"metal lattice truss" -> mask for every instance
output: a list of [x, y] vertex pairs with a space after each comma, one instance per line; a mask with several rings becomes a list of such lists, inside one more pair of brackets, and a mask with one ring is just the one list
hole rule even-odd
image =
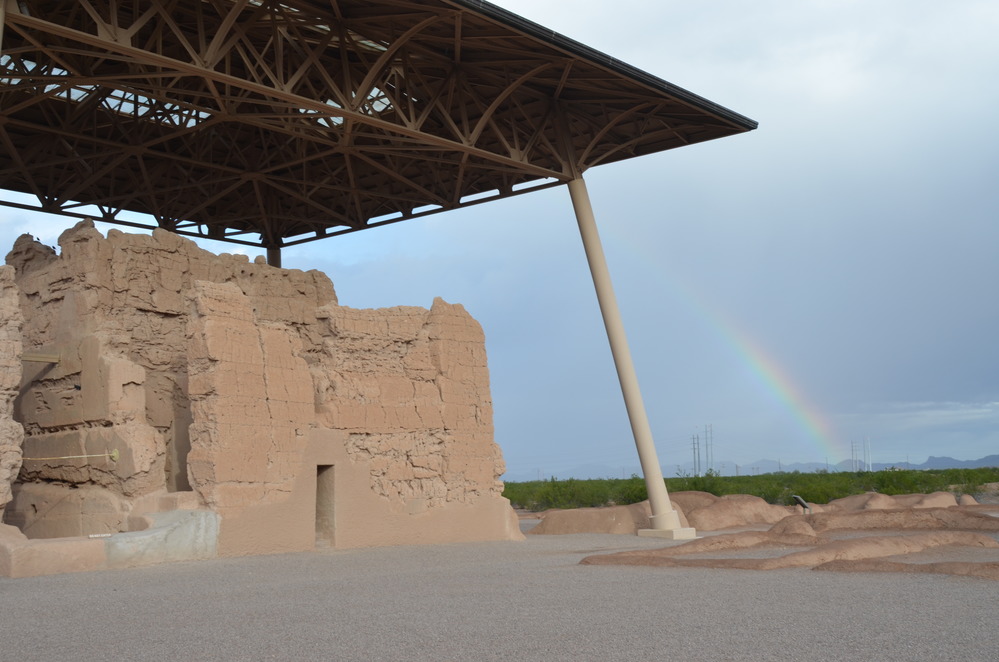
[[756, 123], [485, 2], [467, 0], [0, 0], [3, 29], [0, 62], [0, 188], [32, 194], [38, 205], [6, 204], [130, 225], [145, 225], [126, 212], [150, 214], [156, 225], [183, 234], [270, 247], [286, 246], [568, 182], [592, 166], [752, 130]]

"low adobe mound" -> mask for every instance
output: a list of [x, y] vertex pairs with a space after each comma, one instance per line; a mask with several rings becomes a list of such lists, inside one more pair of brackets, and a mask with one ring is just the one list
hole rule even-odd
[[[583, 533], [636, 534], [639, 529], [648, 528], [651, 508], [647, 500], [634, 504], [601, 508], [585, 508], [566, 510], [551, 510], [540, 513], [541, 522], [528, 532], [531, 534], [541, 534], [558, 535]], [[677, 508], [683, 528], [688, 525], [681, 511]]]
[[[870, 492], [862, 494], [849, 496], [831, 501], [819, 510], [823, 512], [836, 512], [866, 510], [887, 510], [905, 508], [947, 508], [959, 505], [955, 496], [948, 492], [936, 492], [929, 494], [887, 495], [874, 492]], [[963, 495], [960, 505], [970, 505], [976, 503], [973, 497], [969, 495]]]
[[707, 531], [715, 531], [729, 528], [776, 523], [794, 512], [794, 509], [770, 504], [760, 497], [746, 495], [728, 495], [719, 497], [703, 492], [680, 492], [673, 497], [683, 510], [691, 526], [698, 530]]
[[847, 529], [856, 530], [900, 529], [907, 530], [919, 529], [926, 530], [957, 529], [990, 532], [999, 532], [999, 518], [989, 516], [986, 511], [965, 509], [964, 507], [942, 508], [878, 510], [867, 510], [851, 512], [831, 512], [817, 513], [807, 516], [810, 525], [818, 532]]
[[[663, 567], [698, 567], [766, 570], [784, 568], [809, 567], [815, 570], [942, 573], [999, 580], [999, 517], [994, 517], [996, 506], [960, 505], [952, 494], [942, 493], [891, 496], [871, 493], [836, 500], [825, 506], [813, 506], [814, 512], [803, 516], [800, 509], [769, 505], [760, 498], [744, 495], [719, 497], [703, 492], [679, 492], [671, 495], [672, 504], [680, 516], [681, 524], [705, 531], [772, 523], [766, 531], [744, 531], [707, 537], [657, 550], [642, 550], [586, 557], [581, 563], [588, 565], [633, 565]], [[650, 510], [648, 501], [628, 506], [547, 511], [541, 514], [542, 522], [530, 532], [536, 534], [604, 533], [632, 534], [647, 526]], [[880, 531], [880, 535], [858, 535], [862, 531]]]
[[[810, 567], [817, 570], [942, 573], [972, 576], [999, 580], [998, 543], [994, 537], [999, 531], [999, 519], [985, 513], [954, 508], [926, 508], [928, 509], [861, 510], [800, 515], [783, 519], [765, 532], [753, 531], [715, 536], [657, 550], [643, 550], [587, 557], [581, 563], [588, 565], [633, 565], [667, 567], [703, 567], [765, 570], [796, 567]], [[955, 561], [948, 559], [919, 562], [913, 555], [930, 552], [938, 556], [985, 556], [981, 561]], [[920, 532], [856, 537], [856, 531], [889, 529]], [[736, 552], [753, 549], [753, 558], [737, 557]], [[760, 559], [761, 552], [773, 553]], [[787, 548], [800, 549], [786, 554]]]
[[[935, 549], [960, 547], [992, 550], [999, 549], [999, 543], [984, 534], [968, 532], [933, 532], [896, 536], [877, 536], [827, 542], [808, 549], [770, 558], [678, 558], [683, 546], [658, 550], [647, 550], [584, 558], [581, 563], [585, 565], [633, 565], [667, 567], [697, 567], [766, 570], [802, 567], [825, 570], [933, 572], [944, 572], [975, 576], [999, 580], [999, 562], [972, 563], [966, 562], [926, 564], [929, 568], [920, 568], [921, 564], [887, 560], [886, 557], [899, 557]], [[743, 547], [735, 540], [726, 545], [715, 539], [707, 540], [713, 544], [686, 553], [691, 554], [768, 546], [789, 546], [792, 541], [761, 538], [761, 533], [753, 532], [747, 536], [754, 543]], [[747, 534], [733, 534], [737, 539]]]
[[[728, 495], [720, 497], [706, 492], [684, 491], [670, 494], [671, 504], [680, 517], [681, 526], [694, 528], [699, 531], [711, 531], [774, 524], [789, 516], [802, 513], [802, 508], [773, 505], [758, 497], [747, 495]], [[537, 516], [543, 521], [530, 531], [534, 534], [612, 533], [619, 534], [635, 534], [640, 529], [647, 528], [650, 511], [648, 500], [638, 504], [602, 508], [558, 509], [545, 511]], [[955, 509], [959, 504], [953, 494], [942, 492], [891, 496], [872, 492], [835, 500], [826, 505], [809, 504], [815, 514], [833, 516], [861, 512], [881, 512], [954, 509], [955, 513], [972, 511]], [[923, 526], [916, 523], [944, 515], [929, 515], [923, 518], [893, 515], [881, 516], [874, 514], [853, 521], [849, 526], [829, 525], [835, 528], [938, 528], [931, 523]], [[978, 505], [972, 497], [962, 498], [961, 505]], [[960, 519], [962, 514], [953, 514], [950, 519]]]
[[987, 579], [999, 580], [999, 563], [947, 562], [915, 563], [898, 562], [881, 559], [866, 560], [838, 560], [823, 564], [812, 569], [822, 571], [857, 572], [891, 572], [943, 574], [976, 577]]
[[[747, 495], [731, 495], [720, 497], [704, 492], [687, 491], [670, 494], [672, 505], [679, 515], [681, 526], [709, 531], [762, 524], [773, 524], [793, 513], [794, 509], [769, 504], [761, 498]], [[537, 534], [605, 533], [634, 534], [640, 529], [648, 528], [651, 511], [648, 500], [632, 505], [601, 508], [585, 508], [566, 510], [549, 510], [540, 514], [541, 523], [529, 532]]]

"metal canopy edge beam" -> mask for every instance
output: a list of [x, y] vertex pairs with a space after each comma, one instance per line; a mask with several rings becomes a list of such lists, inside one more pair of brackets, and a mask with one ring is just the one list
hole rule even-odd
[[703, 110], [742, 127], [746, 130], [752, 130], [758, 128], [758, 122], [751, 119], [653, 75], [561, 34], [548, 29], [536, 23], [485, 0], [446, 0], [451, 4], [467, 8], [494, 19], [574, 55], [606, 67], [615, 72], [687, 102]]

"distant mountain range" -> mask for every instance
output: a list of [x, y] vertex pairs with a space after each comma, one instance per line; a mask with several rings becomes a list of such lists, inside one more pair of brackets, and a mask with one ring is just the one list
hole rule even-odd
[[[854, 463], [849, 459], [835, 465], [817, 462], [803, 463], [783, 463], [778, 460], [762, 459], [745, 465], [724, 461], [714, 463], [714, 469], [722, 475], [754, 475], [781, 471], [811, 473], [821, 470], [833, 472], [854, 471]], [[555, 477], [559, 479], [625, 478], [633, 474], [641, 475], [640, 466], [611, 468], [607, 466], [590, 464], [577, 466], [566, 471], [559, 471], [552, 474], [539, 471], [532, 473], [508, 473], [503, 476], [503, 480], [511, 482], [524, 482]], [[954, 458], [930, 456], [924, 463], [916, 464], [903, 461], [888, 463], [872, 463], [868, 470], [877, 471], [893, 468], [917, 470], [962, 468], [999, 467], [999, 455], [991, 455], [975, 460], [959, 460]], [[695, 471], [692, 462], [679, 465], [662, 466], [664, 476], [670, 478], [679, 475], [694, 475]], [[858, 458], [855, 470], [864, 470], [863, 463]], [[707, 470], [707, 466], [702, 464], [701, 473]]]
[[[857, 471], [865, 470], [864, 462], [858, 458], [855, 468], [852, 460], [845, 460], [837, 464], [829, 464], [816, 462], [787, 464], [772, 460], [760, 460], [749, 465], [740, 465], [740, 473], [744, 475], [748, 473], [770, 473], [781, 471], [813, 472], [826, 469], [832, 472]], [[960, 460], [946, 456], [940, 457], [930, 456], [925, 463], [918, 464], [901, 461], [886, 463], [873, 462], [866, 470], [877, 471], [892, 468], [918, 470], [960, 468], [999, 467], [999, 455], [990, 455], [976, 460]], [[734, 463], [726, 463], [726, 469], [722, 470], [721, 466], [715, 467], [725, 475], [735, 475]]]

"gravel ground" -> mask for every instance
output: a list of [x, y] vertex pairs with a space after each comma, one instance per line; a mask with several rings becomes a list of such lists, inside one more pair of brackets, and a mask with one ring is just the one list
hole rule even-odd
[[139, 569], [20, 579], [0, 579], [0, 659], [13, 661], [54, 660], [435, 660], [629, 660], [865, 660], [997, 660], [999, 644], [995, 605], [999, 587], [992, 581], [929, 575], [832, 573], [803, 570], [758, 571], [579, 566], [580, 558], [595, 553], [663, 546], [664, 541], [599, 534], [528, 537], [528, 541], [337, 551], [174, 564]]

